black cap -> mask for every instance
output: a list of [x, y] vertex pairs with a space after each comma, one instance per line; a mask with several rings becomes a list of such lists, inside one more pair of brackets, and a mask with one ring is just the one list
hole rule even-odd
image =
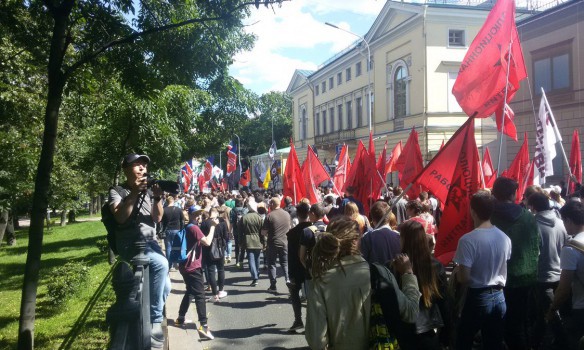
[[141, 155], [134, 153], [132, 153], [125, 156], [122, 165], [123, 169], [124, 168], [138, 160], [143, 160], [147, 163], [151, 162], [150, 161], [150, 158], [146, 155]]

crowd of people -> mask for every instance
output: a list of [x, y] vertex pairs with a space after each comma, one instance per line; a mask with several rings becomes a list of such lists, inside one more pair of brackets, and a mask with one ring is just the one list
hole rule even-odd
[[[497, 178], [492, 189], [479, 191], [471, 197], [470, 209], [475, 229], [461, 237], [451, 262], [444, 266], [434, 255], [435, 240], [440, 238], [441, 203], [424, 191], [416, 198], [408, 198], [399, 187], [388, 186], [385, 197], [371, 203], [369, 213], [363, 211], [364, 205], [352, 196], [354, 189], [349, 187], [342, 197], [332, 193], [330, 188], [322, 188], [319, 204], [302, 197], [295, 206], [292, 198], [283, 196], [279, 191], [240, 191], [171, 195], [163, 198], [160, 189], [153, 187], [151, 199], [141, 179], [150, 160], [144, 155], [129, 155], [124, 161], [128, 192], [124, 197], [110, 191], [111, 209], [121, 225], [132, 215], [132, 206], [140, 199], [152, 205], [141, 206], [138, 215], [142, 234], [148, 241], [146, 254], [151, 258], [151, 277], [153, 340], [160, 341], [158, 329], [165, 299], [169, 291], [168, 271], [177, 268], [182, 275], [187, 288], [175, 324], [184, 324], [189, 307], [194, 299], [201, 337], [213, 339], [207, 320], [206, 302], [218, 302], [225, 297], [225, 263], [243, 270], [247, 262], [250, 286], [257, 287], [260, 276], [262, 254], [270, 284], [268, 292], [289, 294], [292, 324], [288, 332], [303, 331], [311, 349], [474, 349], [579, 349], [584, 330], [584, 191], [580, 190], [572, 196], [561, 195], [561, 188], [554, 186], [548, 190], [532, 185], [519, 195], [516, 181], [503, 177]], [[187, 260], [175, 266], [168, 263], [156, 241], [156, 221], [168, 255], [173, 236], [184, 227], [187, 233]], [[306, 302], [306, 315], [302, 314], [303, 298]], [[123, 247], [124, 239], [119, 239], [118, 247]]]

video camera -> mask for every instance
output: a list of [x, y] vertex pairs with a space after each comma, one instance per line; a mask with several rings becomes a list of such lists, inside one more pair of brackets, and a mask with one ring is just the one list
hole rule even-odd
[[179, 184], [178, 183], [174, 181], [164, 180], [157, 179], [154, 175], [150, 174], [145, 174], [143, 175], [147, 177], [147, 187], [150, 188], [154, 185], [156, 184], [165, 192], [173, 195], [178, 194], [180, 190], [179, 188]]

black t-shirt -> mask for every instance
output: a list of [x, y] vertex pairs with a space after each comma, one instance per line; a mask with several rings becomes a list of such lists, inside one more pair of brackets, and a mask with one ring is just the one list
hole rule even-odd
[[[215, 228], [213, 239], [213, 243], [211, 244], [216, 244], [217, 240], [222, 240], [221, 245], [225, 247], [225, 243], [228, 239], [228, 231], [226, 222], [223, 218], [219, 218], [219, 224]], [[207, 219], [207, 220], [201, 223], [200, 228], [204, 235], [207, 236], [209, 235], [211, 226], [211, 219]], [[210, 253], [210, 246], [203, 246], [203, 255], [206, 259]]]
[[296, 283], [300, 283], [305, 280], [305, 267], [301, 264], [299, 256], [300, 242], [303, 235], [303, 230], [313, 224], [309, 222], [301, 222], [293, 228], [287, 233], [288, 251], [288, 266], [290, 277], [294, 278]]
[[162, 226], [164, 230], [180, 230], [182, 226], [182, 211], [179, 207], [171, 206], [169, 207], [165, 207], [163, 211]]

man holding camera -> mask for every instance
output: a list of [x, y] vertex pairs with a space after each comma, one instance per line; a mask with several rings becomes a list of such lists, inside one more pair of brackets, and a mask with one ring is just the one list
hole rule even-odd
[[168, 262], [156, 240], [155, 223], [160, 222], [163, 214], [162, 200], [163, 191], [157, 184], [153, 184], [150, 192], [148, 188], [147, 167], [150, 160], [148, 156], [133, 153], [125, 156], [122, 165], [123, 170], [127, 180], [123, 186], [110, 189], [109, 196], [110, 209], [113, 214], [118, 225], [116, 231], [116, 244], [119, 255], [123, 260], [130, 261], [138, 252], [134, 245], [137, 240], [142, 240], [146, 242], [145, 254], [149, 259], [150, 315], [152, 326], [152, 345], [161, 344], [165, 341], [161, 326], [164, 304], [170, 290], [168, 275], [169, 270]]

